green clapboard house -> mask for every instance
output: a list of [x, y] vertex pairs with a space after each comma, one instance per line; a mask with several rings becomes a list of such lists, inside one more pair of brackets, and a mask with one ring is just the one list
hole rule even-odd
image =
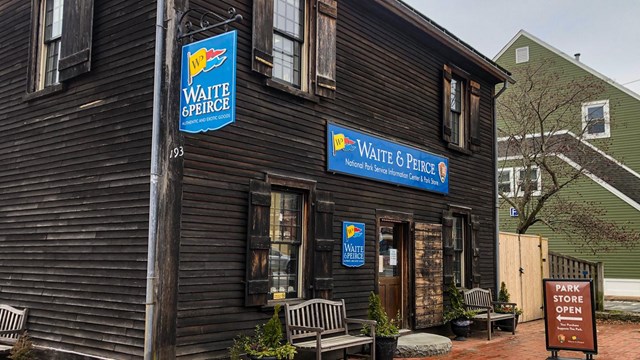
[[[585, 203], [596, 203], [606, 210], [602, 217], [636, 232], [640, 231], [640, 96], [581, 62], [579, 54], [570, 56], [521, 29], [493, 59], [497, 64], [514, 72], [520, 67], [529, 66], [546, 62], [556, 74], [560, 74], [558, 81], [567, 81], [590, 78], [602, 83], [604, 90], [595, 98], [576, 104], [570, 114], [575, 120], [573, 128], [556, 133], [574, 142], [564, 150], [559, 148], [557, 158], [574, 167], [581, 166], [588, 171], [571, 185], [561, 190], [562, 196]], [[570, 242], [564, 234], [554, 232], [547, 226], [537, 223], [528, 230], [526, 234], [539, 234], [549, 238], [549, 250], [563, 254], [604, 263], [605, 277], [605, 295], [640, 297], [640, 244], [633, 247], [613, 246], [610, 251], [593, 251]], [[511, 196], [518, 196], [518, 177], [523, 175], [513, 154], [502, 152], [499, 159], [499, 185], [504, 193], [508, 188]], [[506, 202], [501, 200], [500, 213], [500, 230], [516, 232], [517, 219]], [[587, 151], [594, 160], [587, 166], [579, 164], [569, 151]], [[586, 125], [588, 114], [595, 114], [599, 118], [596, 126], [586, 132], [587, 136], [576, 136]], [[528, 176], [537, 176], [539, 187], [545, 187], [544, 171], [535, 170]], [[498, 138], [499, 147], [505, 148], [507, 137]], [[505, 118], [498, 118], [498, 126], [510, 120]], [[533, 132], [530, 139], [540, 135]], [[515, 73], [514, 80], [519, 81]]]

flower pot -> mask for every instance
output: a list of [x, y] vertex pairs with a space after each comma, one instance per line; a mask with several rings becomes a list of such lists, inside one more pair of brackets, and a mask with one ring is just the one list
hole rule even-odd
[[[502, 320], [496, 321], [496, 325], [500, 330], [505, 331], [511, 332], [515, 331], [515, 328], [514, 328], [512, 319], [506, 319]], [[515, 320], [515, 327], [517, 328], [518, 321], [519, 319], [519, 315], [516, 315]]]
[[464, 341], [470, 332], [470, 326], [472, 323], [472, 321], [467, 319], [456, 319], [451, 321], [451, 329], [455, 336], [457, 337], [453, 340], [460, 341]]
[[395, 354], [397, 346], [398, 338], [397, 336], [389, 337], [382, 337], [376, 336], [376, 342], [375, 346], [376, 356], [375, 355], [376, 360], [392, 360]]

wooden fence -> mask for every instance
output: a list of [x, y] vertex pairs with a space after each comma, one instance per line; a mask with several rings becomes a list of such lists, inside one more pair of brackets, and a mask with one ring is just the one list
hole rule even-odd
[[500, 232], [499, 241], [499, 270], [500, 281], [504, 282], [510, 294], [510, 301], [518, 304], [523, 313], [518, 321], [524, 322], [544, 318], [542, 279], [549, 277], [548, 248], [548, 239], [537, 236]]
[[549, 274], [550, 278], [559, 279], [593, 279], [594, 283], [596, 310], [600, 311], [604, 310], [604, 267], [602, 262], [593, 262], [553, 252], [549, 252], [549, 266], [550, 270]]

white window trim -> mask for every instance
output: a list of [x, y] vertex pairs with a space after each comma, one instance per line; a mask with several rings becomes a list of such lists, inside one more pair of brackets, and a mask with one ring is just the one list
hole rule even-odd
[[526, 46], [524, 47], [516, 48], [515, 53], [515, 60], [516, 64], [523, 63], [525, 63], [529, 61], [529, 48], [530, 47]]
[[[513, 188], [513, 193], [517, 190], [517, 194], [514, 196], [520, 197], [524, 196], [524, 191], [518, 188], [520, 170], [526, 169], [526, 167], [514, 167], [513, 170], [514, 177]], [[532, 192], [531, 196], [541, 196], [542, 189], [541, 174], [538, 166], [532, 166], [531, 169], [535, 169], [537, 174], [537, 185], [538, 185], [536, 190]]]
[[[610, 123], [609, 100], [601, 100], [599, 101], [595, 101], [584, 103], [582, 105], [582, 122], [583, 138], [585, 139], [610, 138]], [[604, 132], [595, 134], [589, 134], [586, 128], [588, 123], [587, 119], [588, 111], [588, 107], [601, 106], [603, 107], [604, 118], [605, 122], [604, 127]]]
[[[500, 175], [500, 172], [508, 172], [509, 174], [509, 192], [505, 194], [508, 197], [514, 197], [514, 169], [512, 168], [503, 168], [498, 170]], [[498, 181], [498, 185], [502, 182]], [[499, 181], [499, 176], [498, 179]]]

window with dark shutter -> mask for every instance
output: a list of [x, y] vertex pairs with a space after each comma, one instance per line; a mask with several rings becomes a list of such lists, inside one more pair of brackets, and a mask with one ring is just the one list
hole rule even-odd
[[331, 193], [322, 191], [317, 191], [315, 195], [315, 207], [314, 258], [314, 281], [313, 285], [314, 289], [314, 297], [318, 298], [331, 299], [333, 290], [332, 257], [334, 245], [333, 230], [333, 218], [335, 206]]
[[478, 236], [480, 228], [480, 223], [477, 216], [471, 214], [471, 209], [451, 205], [450, 210], [443, 213], [442, 228], [442, 237], [444, 253], [444, 276], [445, 286], [448, 286], [452, 281], [458, 287], [466, 287], [464, 288], [479, 286], [481, 278], [480, 274], [479, 261], [480, 251], [478, 241]]
[[452, 128], [451, 121], [451, 86], [452, 74], [451, 69], [448, 65], [444, 65], [443, 72], [443, 93], [442, 118], [443, 138], [446, 143], [450, 143], [451, 141]]
[[471, 81], [470, 83], [471, 87], [470, 100], [470, 141], [473, 151], [477, 150], [481, 144], [480, 125], [480, 86], [477, 82]]
[[269, 236], [269, 227], [271, 200], [271, 186], [267, 182], [256, 180], [251, 180], [248, 209], [247, 255], [246, 266], [246, 281], [245, 302], [246, 306], [259, 306], [267, 304], [269, 289], [269, 251], [271, 247], [271, 242]]
[[316, 44], [317, 48], [316, 53], [316, 94], [323, 97], [334, 98], [336, 89], [336, 31], [337, 9], [337, 0], [318, 0], [317, 7], [317, 25]]
[[91, 67], [91, 59], [93, 16], [93, 0], [65, 0], [64, 4], [62, 30], [62, 39], [60, 51], [60, 58], [58, 66], [60, 81], [64, 81], [90, 71]]
[[252, 59], [252, 70], [268, 77], [272, 77], [273, 61], [273, 34], [274, 12], [274, 0], [254, 0], [253, 5], [253, 25], [252, 32], [253, 36]]

